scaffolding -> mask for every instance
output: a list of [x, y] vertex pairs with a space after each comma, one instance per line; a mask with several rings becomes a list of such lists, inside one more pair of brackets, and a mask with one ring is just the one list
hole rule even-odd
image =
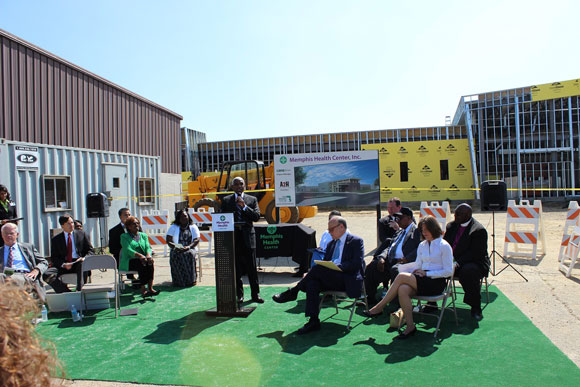
[[577, 185], [578, 177], [578, 143], [580, 135], [580, 96], [557, 98], [539, 101], [532, 101], [531, 88], [527, 87], [466, 96], [462, 97], [453, 121], [453, 125], [465, 125], [473, 138], [472, 160], [476, 160], [479, 182], [490, 180], [502, 180], [506, 182], [509, 198], [541, 199], [560, 198], [578, 196]]

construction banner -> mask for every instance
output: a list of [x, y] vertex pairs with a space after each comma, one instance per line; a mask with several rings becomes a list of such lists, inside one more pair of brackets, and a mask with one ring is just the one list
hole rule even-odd
[[571, 80], [531, 86], [532, 101], [539, 101], [557, 98], [563, 98], [567, 97], [580, 95], [580, 79]]
[[323, 153], [276, 155], [274, 161], [276, 189], [275, 193], [276, 207], [308, 206], [314, 205], [329, 207], [355, 207], [376, 205], [379, 201], [379, 168], [377, 152], [370, 149], [370, 151], [354, 151]]
[[469, 152], [468, 139], [460, 140], [424, 141], [375, 144], [367, 144], [362, 146], [362, 150], [377, 150], [379, 154], [379, 171], [381, 191], [380, 201], [385, 204], [391, 197], [396, 196], [405, 201], [466, 200], [474, 199], [474, 184]]

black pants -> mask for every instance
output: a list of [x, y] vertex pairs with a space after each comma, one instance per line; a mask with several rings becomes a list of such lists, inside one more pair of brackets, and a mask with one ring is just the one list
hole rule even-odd
[[305, 316], [311, 318], [318, 319], [319, 313], [320, 298], [319, 295], [321, 291], [332, 290], [341, 291], [345, 291], [344, 273], [318, 265], [315, 265], [296, 286], [297, 289], [306, 293], [306, 303]]
[[88, 272], [84, 272], [84, 280], [81, 276], [82, 264], [81, 262], [77, 262], [72, 265], [71, 269], [65, 269], [61, 267], [52, 267], [46, 270], [43, 276], [43, 278], [55, 291], [57, 293], [69, 292], [70, 291], [66, 284], [62, 282], [60, 277], [64, 274], [77, 274], [77, 286], [76, 290], [80, 291], [82, 287], [83, 281], [87, 282], [86, 281], [88, 277]]
[[129, 271], [137, 271], [139, 276], [139, 281], [138, 279], [139, 284], [143, 286], [148, 284], [151, 281], [153, 281], [154, 275], [154, 266], [152, 261], [145, 264], [138, 258], [133, 259], [129, 260]]
[[244, 295], [242, 276], [247, 274], [252, 296], [253, 297], [257, 296], [260, 292], [256, 265], [255, 250], [246, 246], [241, 232], [235, 232], [236, 276], [236, 283], [237, 297], [240, 298]]
[[367, 295], [369, 304], [375, 304], [378, 302], [376, 295], [379, 284], [383, 283], [384, 289], [388, 288], [389, 282], [395, 281], [394, 280], [398, 274], [398, 269], [393, 267], [394, 262], [385, 262], [384, 267], [384, 271], [379, 271], [377, 267], [377, 260], [375, 259], [366, 267], [364, 280], [366, 293]]
[[475, 263], [466, 263], [456, 268], [454, 276], [459, 279], [459, 281], [465, 293], [463, 302], [470, 305], [473, 310], [481, 311], [481, 281], [484, 276], [479, 265]]

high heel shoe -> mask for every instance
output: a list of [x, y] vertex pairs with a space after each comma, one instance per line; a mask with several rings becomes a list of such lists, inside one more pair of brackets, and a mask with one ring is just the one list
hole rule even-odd
[[374, 318], [380, 316], [383, 312], [381, 311], [377, 313], [371, 313], [369, 309], [369, 311], [364, 310], [366, 311], [363, 311], [363, 315], [370, 318]]
[[416, 325], [411, 331], [406, 334], [402, 332], [397, 336], [396, 335], [395, 339], [400, 340], [405, 340], [409, 338], [411, 336], [415, 335], [415, 334], [417, 331]]

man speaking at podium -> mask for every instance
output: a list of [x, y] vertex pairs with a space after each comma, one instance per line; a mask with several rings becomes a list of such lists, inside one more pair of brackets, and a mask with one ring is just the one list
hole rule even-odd
[[303, 334], [319, 330], [321, 326], [319, 318], [319, 293], [326, 290], [345, 291], [349, 297], [359, 297], [361, 293], [363, 280], [363, 274], [365, 270], [364, 253], [364, 245], [362, 239], [347, 232], [347, 224], [344, 218], [337, 216], [330, 218], [328, 224], [328, 231], [334, 240], [327, 245], [324, 261], [331, 261], [335, 265], [329, 264], [327, 268], [321, 263], [314, 266], [296, 286], [282, 293], [273, 296], [273, 300], [278, 303], [283, 303], [296, 300], [299, 291], [304, 291], [306, 295], [306, 307], [305, 314], [310, 320], [296, 333]]
[[237, 295], [239, 303], [243, 302], [243, 283], [241, 278], [243, 274], [247, 274], [251, 291], [251, 301], [259, 303], [264, 302], [259, 293], [259, 287], [255, 256], [256, 240], [253, 222], [260, 220], [260, 212], [257, 200], [254, 196], [248, 195], [244, 193], [245, 185], [244, 179], [240, 177], [234, 177], [231, 187], [234, 193], [223, 198], [221, 208], [221, 213], [234, 213], [235, 230], [234, 234], [235, 242], [236, 281]]

